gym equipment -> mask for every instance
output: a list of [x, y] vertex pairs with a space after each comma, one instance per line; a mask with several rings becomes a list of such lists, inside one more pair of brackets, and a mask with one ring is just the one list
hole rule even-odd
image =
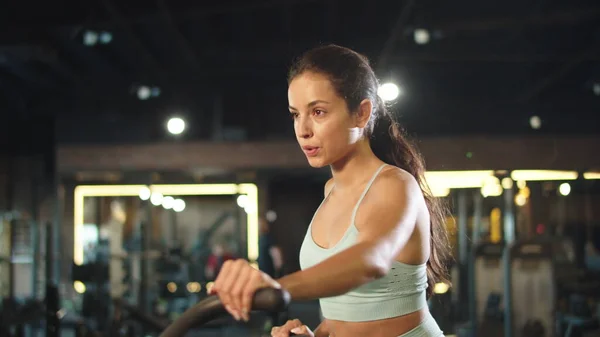
[[571, 337], [578, 332], [583, 335], [600, 335], [600, 304], [598, 304], [600, 299], [600, 276], [593, 272], [588, 271], [580, 273], [580, 277], [569, 282], [562, 282], [558, 285], [559, 289], [558, 294], [559, 304], [556, 321], [556, 330], [558, 336]]
[[556, 325], [557, 335], [568, 337], [573, 336], [573, 331], [579, 331], [580, 333], [587, 332], [595, 332], [596, 334], [600, 333], [600, 317], [595, 317], [588, 302], [588, 298], [579, 294], [572, 294], [569, 298], [569, 303], [567, 311], [557, 313], [557, 323]]
[[[228, 314], [217, 296], [211, 295], [186, 311], [176, 320], [164, 330], [160, 337], [183, 337], [191, 329], [197, 326], [200, 326], [212, 320]], [[252, 310], [275, 312], [279, 312], [285, 310], [290, 301], [290, 297], [288, 293], [281, 289], [265, 288], [257, 291], [254, 296]], [[300, 337], [309, 337], [307, 336], [296, 335]]]
[[512, 320], [512, 329], [515, 337], [530, 337], [524, 334], [525, 331], [538, 331], [553, 332], [554, 328], [557, 291], [556, 277], [555, 253], [556, 242], [550, 241], [543, 242], [526, 240], [515, 242], [509, 249], [509, 257], [511, 272], [510, 283], [512, 295], [511, 306], [508, 310]]
[[0, 337], [11, 336], [10, 331], [14, 331], [15, 336], [23, 336], [26, 326], [40, 326], [40, 322], [46, 321], [46, 337], [55, 337], [60, 336], [60, 327], [62, 324], [61, 319], [64, 315], [59, 307], [60, 302], [58, 288], [48, 283], [46, 289], [46, 296], [44, 301], [35, 300], [31, 299], [23, 302], [19, 302], [13, 298], [11, 299], [7, 298], [3, 300], [2, 307], [0, 311]]
[[[0, 296], [2, 300], [2, 305], [0, 309], [0, 336], [9, 336], [13, 333], [18, 336], [39, 332], [44, 327], [39, 323], [46, 320], [46, 336], [53, 337], [60, 335], [59, 326], [59, 302], [58, 291], [52, 283], [53, 254], [51, 249], [52, 243], [51, 224], [45, 225], [39, 228], [37, 224], [29, 220], [23, 220], [18, 212], [0, 213]], [[45, 287], [41, 284], [39, 263], [36, 259], [41, 258], [42, 248], [40, 237], [41, 230], [46, 228], [45, 277]], [[45, 288], [45, 299], [38, 298]], [[26, 282], [29, 275], [31, 282]]]
[[2, 309], [0, 312], [0, 337], [11, 336], [11, 330], [15, 336], [25, 336], [25, 328], [28, 326], [33, 326], [45, 318], [45, 304], [40, 301], [30, 300], [23, 302], [19, 302], [13, 298], [14, 299], [4, 299], [2, 305]]
[[212, 249], [210, 243], [216, 233], [233, 215], [231, 212], [223, 212], [206, 230], [200, 232], [192, 250], [190, 256], [187, 260], [191, 262], [189, 266], [189, 275], [191, 279], [201, 281], [208, 281], [205, 276], [204, 269]]
[[46, 318], [46, 337], [56, 337], [60, 336], [60, 313], [59, 291], [57, 287], [47, 282], [46, 289], [46, 295], [45, 299], [46, 305]]
[[546, 331], [544, 327], [539, 320], [529, 320], [531, 321], [527, 321], [521, 330], [521, 335], [531, 337], [545, 337], [546, 335]]
[[13, 267], [11, 262], [12, 248], [12, 237], [10, 229], [10, 225], [8, 220], [4, 220], [0, 214], [0, 298], [11, 297], [13, 292], [12, 275]]
[[168, 327], [169, 322], [158, 317], [145, 313], [135, 306], [128, 303], [121, 299], [114, 299], [113, 302], [112, 319], [108, 331], [104, 331], [109, 336], [115, 336], [121, 333], [125, 332], [126, 335], [137, 336], [147, 335], [149, 333], [159, 333]]
[[9, 296], [13, 296], [19, 298], [25, 298], [27, 297], [38, 298], [39, 286], [39, 273], [37, 259], [40, 251], [39, 236], [39, 229], [37, 224], [30, 220], [23, 219], [18, 212], [14, 212], [8, 216], [9, 235], [10, 237], [10, 253], [9, 257], [10, 261], [11, 288]]
[[504, 295], [503, 282], [502, 276], [504, 272], [502, 258], [504, 247], [504, 243], [496, 243], [482, 242], [475, 245], [472, 250], [472, 280], [469, 289], [470, 315], [470, 321], [477, 336], [490, 336], [493, 330], [495, 334], [502, 335], [503, 326], [502, 322], [503, 318], [503, 314], [500, 309], [500, 305]]

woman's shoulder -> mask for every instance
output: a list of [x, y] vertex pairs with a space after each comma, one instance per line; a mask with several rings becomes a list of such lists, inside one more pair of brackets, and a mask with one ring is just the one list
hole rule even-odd
[[378, 177], [374, 181], [368, 194], [372, 197], [368, 198], [373, 202], [379, 203], [383, 202], [387, 204], [391, 201], [400, 201], [407, 198], [414, 199], [418, 199], [422, 198], [422, 192], [419, 184], [416, 178], [407, 171], [392, 165], [387, 165], [380, 173]]
[[418, 183], [416, 178], [412, 174], [405, 170], [396, 166], [392, 165], [386, 165], [382, 170], [378, 177], [374, 182], [374, 184], [378, 182], [378, 180], [380, 185], [394, 184], [393, 185], [398, 188], [411, 188], [417, 186], [418, 188]]
[[[373, 182], [368, 192], [363, 200], [363, 206], [357, 215], [356, 224], [356, 228], [365, 235], [365, 233], [372, 233], [369, 235], [386, 235], [399, 229], [412, 231], [425, 204], [422, 192], [416, 178], [409, 173], [394, 166], [389, 165], [384, 168]], [[372, 219], [376, 219], [377, 226], [372, 225]]]

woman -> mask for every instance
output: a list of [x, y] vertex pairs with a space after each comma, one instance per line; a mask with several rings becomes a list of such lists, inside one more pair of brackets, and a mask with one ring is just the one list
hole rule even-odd
[[439, 336], [443, 335], [428, 310], [426, 298], [432, 295], [434, 283], [444, 281], [446, 271], [443, 265], [447, 248], [447, 238], [444, 225], [445, 214], [437, 202], [424, 188], [422, 159], [400, 132], [378, 95], [378, 81], [366, 58], [349, 49], [329, 44], [309, 51], [292, 66], [289, 76], [288, 101], [298, 142], [312, 167], [330, 166], [333, 177], [325, 185], [323, 202], [312, 219], [300, 252], [302, 270], [275, 280], [249, 266], [248, 262], [241, 260], [227, 262], [218, 277], [213, 288], [235, 319], [247, 320], [253, 293], [260, 287], [281, 287], [287, 290], [295, 301], [319, 298], [325, 320], [312, 332], [298, 320], [288, 321], [284, 326], [272, 328], [272, 336], [288, 336], [292, 333], [318, 336], [352, 337]]

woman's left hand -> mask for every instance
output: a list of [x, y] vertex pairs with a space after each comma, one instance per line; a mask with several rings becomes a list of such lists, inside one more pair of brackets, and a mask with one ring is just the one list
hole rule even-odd
[[236, 320], [242, 319], [245, 321], [249, 321], [249, 313], [251, 310], [253, 296], [258, 289], [269, 287], [274, 288], [280, 288], [280, 285], [268, 275], [252, 267], [246, 260], [240, 259], [236, 260], [228, 260], [224, 263], [209, 294], [217, 294], [225, 308]]

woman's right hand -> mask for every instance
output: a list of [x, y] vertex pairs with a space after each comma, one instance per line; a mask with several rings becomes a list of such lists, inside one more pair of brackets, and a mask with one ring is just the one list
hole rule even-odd
[[271, 337], [287, 337], [297, 335], [303, 335], [313, 337], [315, 337], [314, 333], [305, 325], [298, 319], [289, 320], [282, 326], [277, 327], [273, 327], [271, 331]]

